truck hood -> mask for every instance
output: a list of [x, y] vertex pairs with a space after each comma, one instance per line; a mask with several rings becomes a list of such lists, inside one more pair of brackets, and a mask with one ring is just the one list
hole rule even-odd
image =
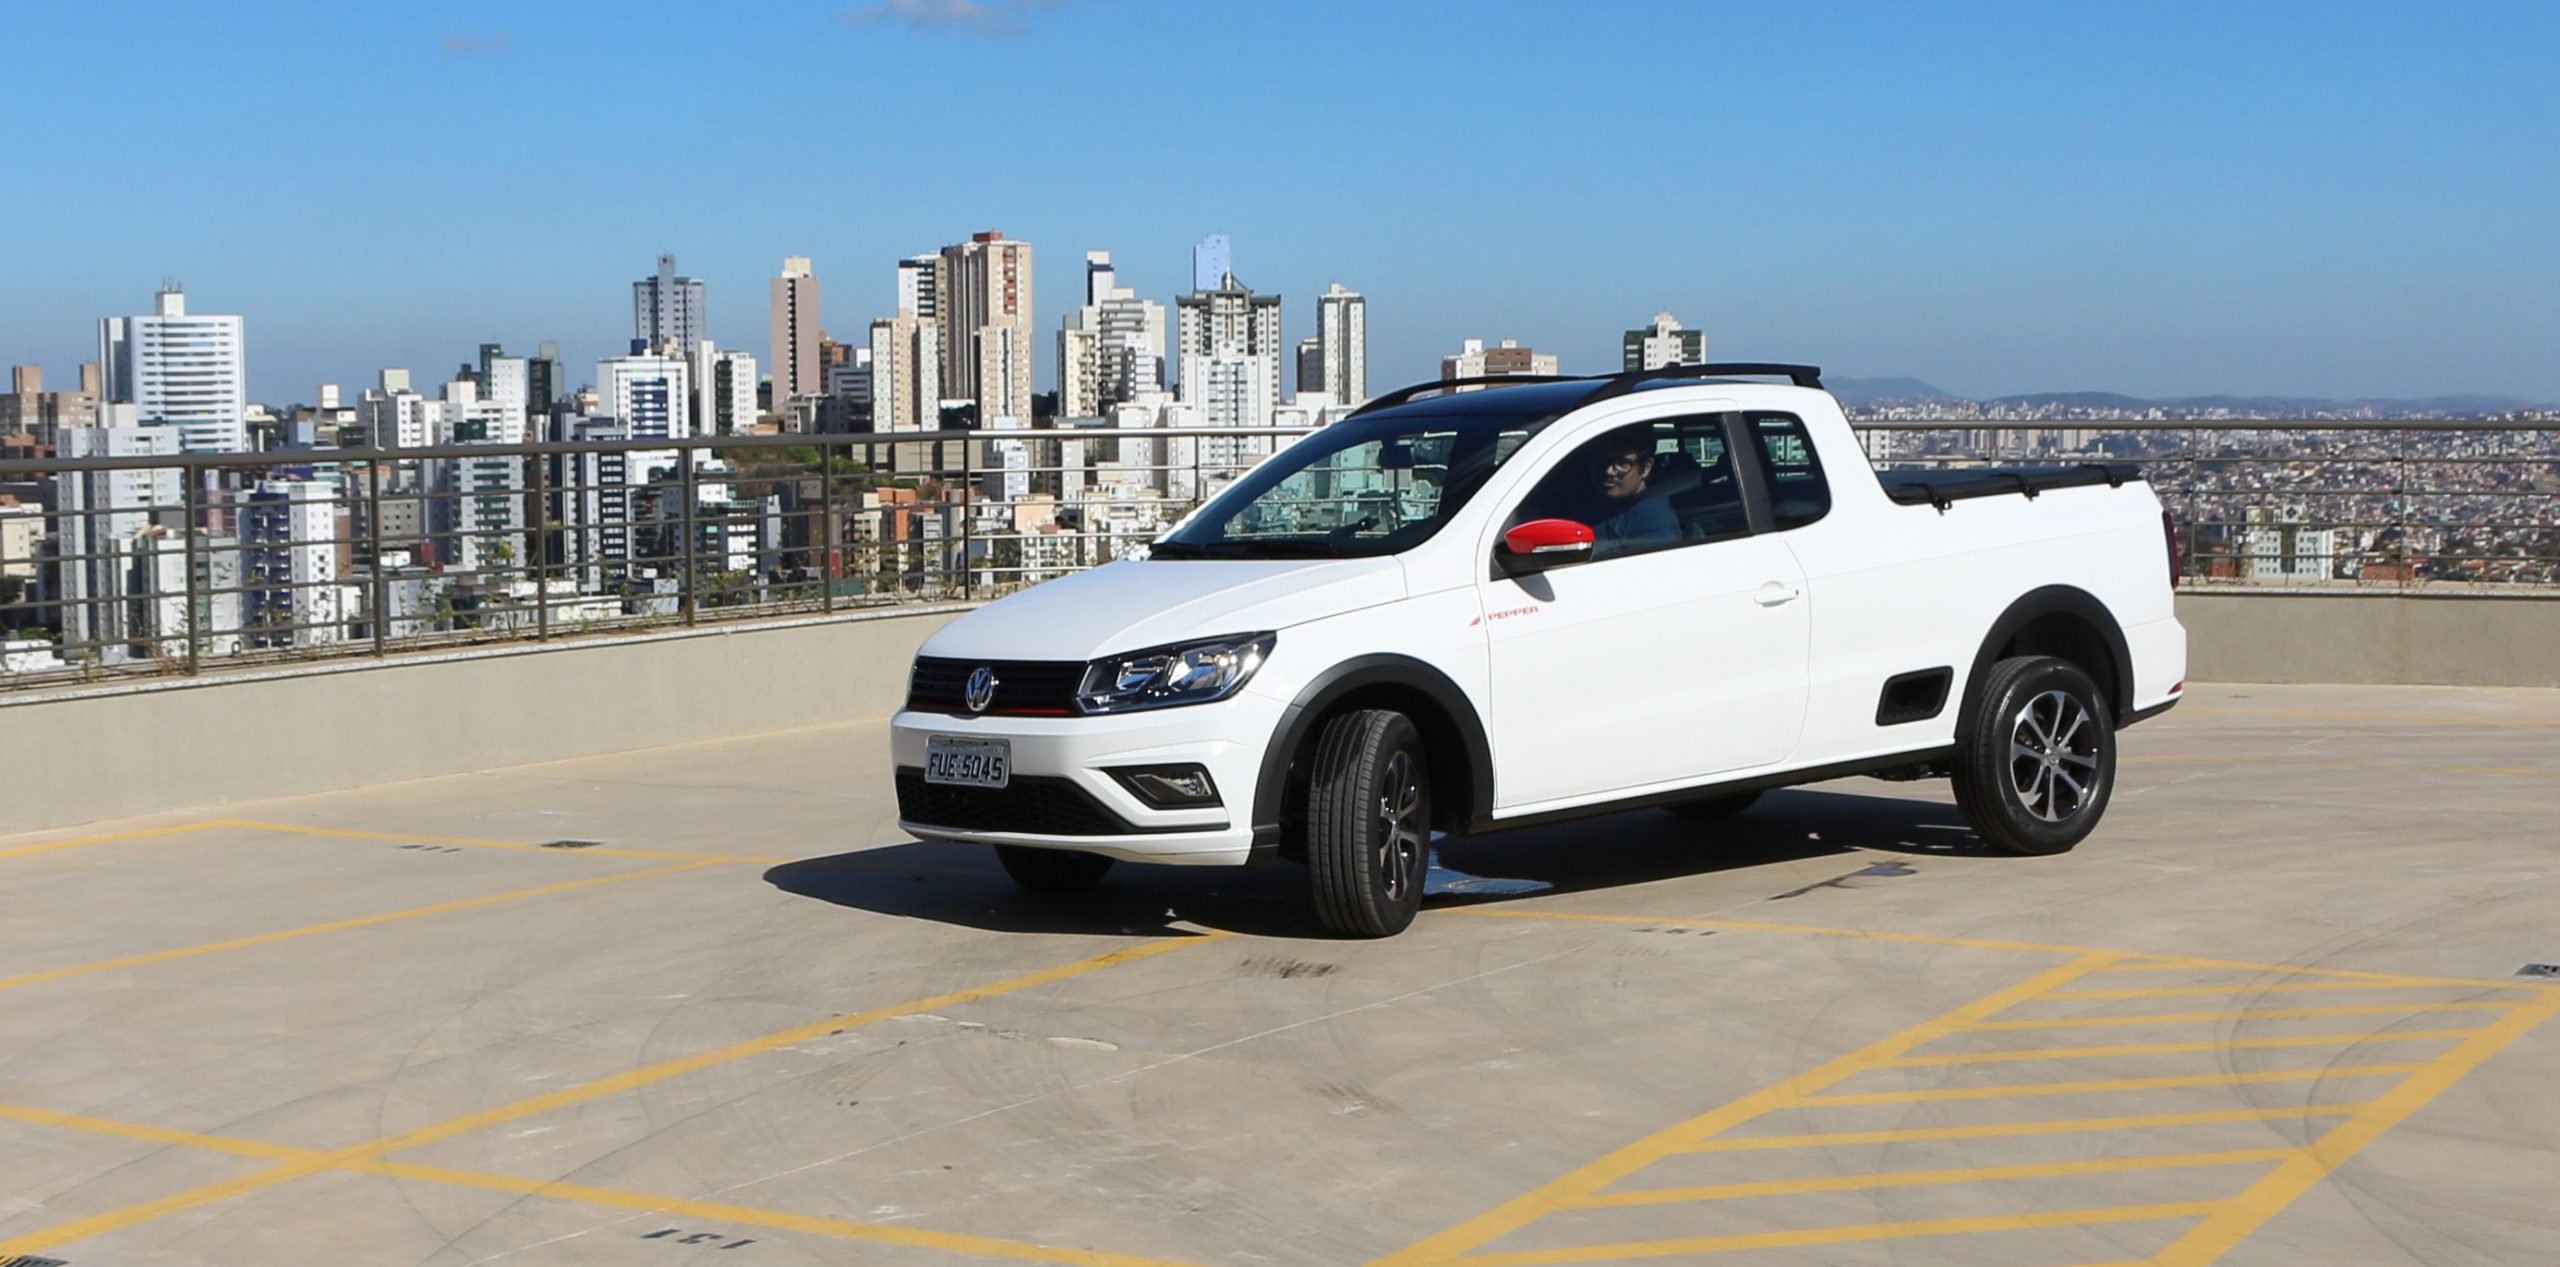
[[932, 635], [920, 650], [922, 655], [978, 659], [1077, 661], [1202, 637], [1272, 630], [1401, 599], [1407, 593], [1403, 569], [1393, 556], [1356, 559], [1119, 561], [1043, 583], [963, 615]]

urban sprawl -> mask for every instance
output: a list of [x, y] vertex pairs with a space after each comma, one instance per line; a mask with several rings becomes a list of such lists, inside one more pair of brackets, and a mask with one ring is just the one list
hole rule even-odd
[[[1167, 306], [1122, 286], [1107, 251], [1084, 254], [1083, 302], [1054, 333], [1056, 382], [1034, 392], [1033, 245], [989, 232], [895, 263], [895, 308], [848, 342], [825, 333], [811, 260], [792, 256], [769, 282], [769, 360], [705, 338], [706, 285], [665, 258], [632, 286], [631, 341], [575, 387], [553, 343], [521, 355], [491, 343], [439, 385], [387, 368], [353, 398], [321, 384], [312, 403], [272, 409], [247, 399], [244, 317], [196, 313], [173, 282], [145, 314], [100, 320], [97, 356], [70, 390], [47, 390], [41, 366], [17, 366], [0, 413], [0, 672], [19, 682], [238, 657], [556, 633], [716, 614], [988, 594], [1132, 554], [1258, 459], [1368, 401], [1366, 299], [1337, 282], [1315, 298], [1315, 333], [1289, 343], [1280, 298], [1242, 285], [1223, 236], [1194, 248], [1193, 288]], [[2200, 580], [2311, 585], [2560, 584], [2560, 419], [2533, 413], [2434, 428], [2326, 429], [2298, 412], [2279, 426], [2252, 427], [2248, 410], [1875, 399], [1850, 409], [1885, 464], [2137, 460], [2183, 522], [2187, 572]], [[1622, 371], [1705, 362], [1707, 337], [1665, 311], [1621, 336]], [[1442, 379], [1558, 374], [1558, 357], [1507, 340], [1468, 340], [1440, 363]]]

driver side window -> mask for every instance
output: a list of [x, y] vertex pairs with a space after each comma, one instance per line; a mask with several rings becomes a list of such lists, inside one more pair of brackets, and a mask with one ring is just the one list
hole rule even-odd
[[1589, 525], [1595, 533], [1595, 560], [1744, 536], [1750, 530], [1719, 415], [1699, 415], [1656, 420], [1613, 429], [1573, 450], [1524, 497], [1509, 525], [1541, 518], [1566, 518]]

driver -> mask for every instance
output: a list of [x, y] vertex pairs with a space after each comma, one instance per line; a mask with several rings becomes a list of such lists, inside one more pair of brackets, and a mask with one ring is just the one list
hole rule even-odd
[[1650, 428], [1636, 428], [1608, 438], [1593, 448], [1593, 476], [1609, 513], [1593, 526], [1596, 558], [1674, 543], [1680, 539], [1680, 522], [1666, 498], [1646, 496], [1656, 466]]

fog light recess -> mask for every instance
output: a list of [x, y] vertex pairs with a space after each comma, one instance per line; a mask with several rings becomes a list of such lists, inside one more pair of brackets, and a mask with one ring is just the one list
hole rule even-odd
[[1220, 802], [1214, 782], [1204, 767], [1196, 764], [1117, 768], [1111, 772], [1116, 779], [1147, 805], [1161, 810], [1217, 806]]

